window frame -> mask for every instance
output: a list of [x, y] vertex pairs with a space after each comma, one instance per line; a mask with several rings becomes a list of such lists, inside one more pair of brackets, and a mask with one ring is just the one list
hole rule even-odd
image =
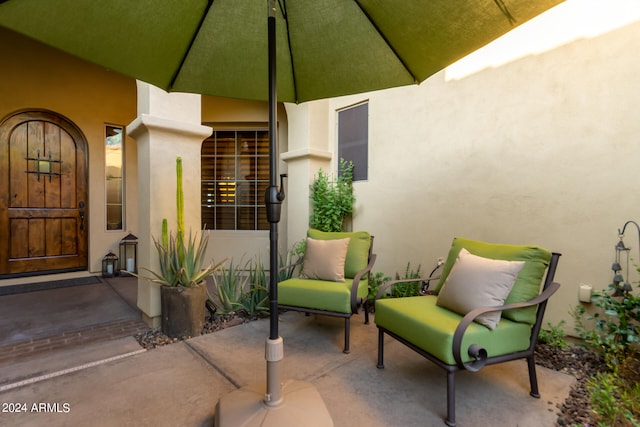
[[[121, 232], [126, 229], [126, 220], [125, 207], [126, 196], [125, 192], [126, 188], [125, 153], [126, 129], [124, 125], [104, 123], [104, 150], [105, 158], [104, 162], [105, 192], [105, 216], [104, 223], [105, 231]], [[109, 157], [114, 157], [109, 155], [109, 138], [114, 136], [119, 133], [110, 134], [109, 129], [119, 130], [120, 140], [120, 146], [118, 150], [120, 153], [120, 176], [110, 176], [110, 170]], [[110, 212], [119, 206], [120, 217], [120, 227], [113, 227], [108, 225], [114, 221], [110, 217]], [[115, 201], [110, 199], [110, 191], [117, 189], [118, 194]], [[120, 180], [120, 186], [110, 185], [114, 180]], [[116, 199], [119, 194], [119, 200]]]
[[[206, 124], [213, 128], [212, 134], [201, 144], [201, 189], [200, 193], [201, 225], [202, 230], [221, 232], [266, 232], [270, 228], [266, 219], [266, 207], [264, 203], [264, 190], [269, 184], [269, 132], [267, 123], [257, 123], [248, 125], [218, 125]], [[225, 133], [234, 133], [234, 155], [218, 154], [218, 143], [214, 140], [214, 153], [204, 153], [205, 145], [218, 135]], [[219, 202], [218, 183], [230, 183], [229, 187], [238, 190], [244, 186], [250, 189], [251, 196], [238, 194], [230, 191], [227, 197], [234, 200], [228, 200], [224, 203]], [[242, 141], [241, 133], [254, 133], [255, 149], [252, 153], [242, 155], [239, 148]], [[233, 159], [234, 169], [233, 176], [226, 180], [222, 180], [216, 168], [224, 163], [216, 159]], [[218, 208], [223, 209], [233, 210], [233, 227], [224, 227], [220, 228], [222, 219], [218, 217]], [[239, 179], [239, 171], [247, 169], [256, 176], [252, 179]], [[242, 227], [243, 215], [242, 210], [249, 213], [245, 217], [244, 221], [253, 221], [252, 227]], [[253, 198], [247, 203], [242, 202], [243, 197]], [[208, 177], [210, 167], [214, 169]], [[210, 165], [204, 164], [206, 160]]]
[[[353, 162], [353, 182], [364, 181], [368, 181], [369, 167], [369, 100], [365, 100], [336, 110], [336, 140], [338, 159], [342, 158], [348, 162]], [[352, 124], [363, 124], [359, 121], [365, 120], [366, 124], [362, 129], [344, 128], [341, 123], [346, 120], [350, 120]], [[353, 117], [358, 112], [354, 109], [366, 107], [364, 111], [364, 117]], [[353, 113], [351, 117], [343, 116], [349, 112]], [[346, 140], [345, 137], [352, 138]], [[354, 137], [359, 138], [363, 139], [354, 139]], [[340, 173], [338, 165], [338, 174]]]

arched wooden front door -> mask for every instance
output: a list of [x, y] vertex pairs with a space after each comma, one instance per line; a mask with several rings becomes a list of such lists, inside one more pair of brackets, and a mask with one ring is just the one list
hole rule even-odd
[[87, 143], [82, 133], [71, 121], [50, 111], [25, 111], [13, 115], [0, 122], [0, 236], [0, 277], [87, 269], [88, 204], [87, 199]]

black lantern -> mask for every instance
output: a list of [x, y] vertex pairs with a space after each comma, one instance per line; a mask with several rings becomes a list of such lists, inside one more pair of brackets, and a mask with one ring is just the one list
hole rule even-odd
[[118, 272], [118, 257], [110, 250], [108, 254], [102, 259], [102, 277], [109, 278], [114, 277]]
[[120, 264], [119, 270], [121, 275], [131, 275], [131, 273], [137, 273], [137, 252], [138, 238], [130, 233], [122, 239], [119, 244]]

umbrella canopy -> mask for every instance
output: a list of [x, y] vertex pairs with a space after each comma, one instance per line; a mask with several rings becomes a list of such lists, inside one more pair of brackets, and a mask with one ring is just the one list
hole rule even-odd
[[[278, 0], [276, 17], [277, 84], [279, 101], [298, 102], [419, 83], [443, 68], [562, 1], [555, 0]], [[16, 31], [95, 63], [167, 90], [258, 100], [268, 100], [267, 43], [267, 1], [263, 0], [8, 0], [0, 0], [0, 25]]]

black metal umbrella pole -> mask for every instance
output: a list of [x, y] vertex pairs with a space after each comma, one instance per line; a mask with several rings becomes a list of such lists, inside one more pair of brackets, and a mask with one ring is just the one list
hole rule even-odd
[[301, 381], [290, 381], [283, 383], [281, 379], [281, 363], [284, 357], [283, 339], [279, 336], [277, 291], [278, 281], [278, 225], [281, 215], [282, 203], [285, 199], [284, 184], [285, 173], [280, 175], [280, 189], [278, 189], [277, 89], [276, 68], [276, 13], [275, 0], [268, 0], [268, 20], [269, 120], [269, 145], [270, 181], [265, 193], [265, 203], [270, 230], [269, 241], [270, 251], [269, 294], [270, 324], [269, 336], [265, 344], [265, 357], [267, 365], [266, 380], [266, 390], [260, 402], [260, 386], [252, 385], [244, 387], [220, 399], [216, 409], [214, 425], [218, 427], [231, 426], [275, 426], [280, 427], [305, 425], [309, 426], [328, 427], [333, 426], [333, 422], [321, 397], [312, 384]]

